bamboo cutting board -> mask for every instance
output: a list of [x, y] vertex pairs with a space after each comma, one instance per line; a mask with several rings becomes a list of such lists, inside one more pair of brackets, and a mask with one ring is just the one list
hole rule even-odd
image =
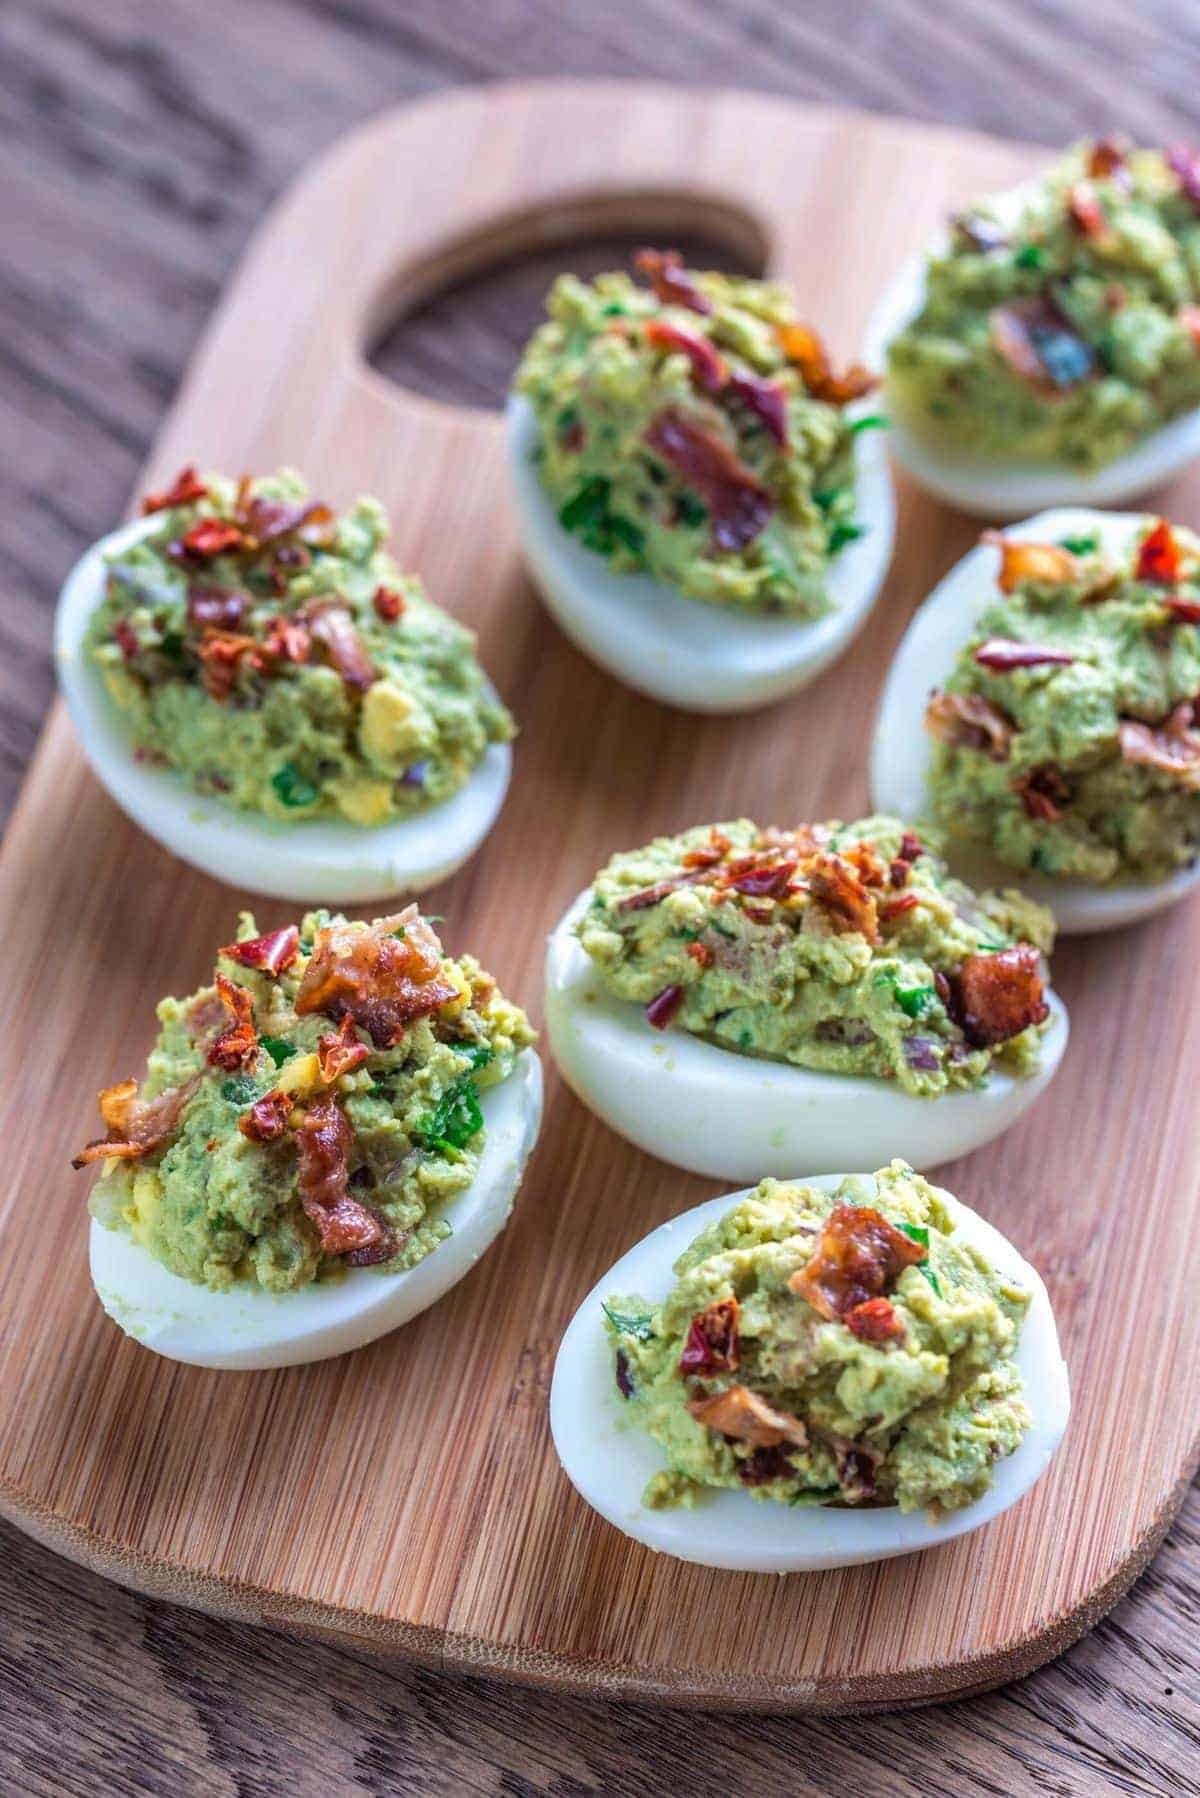
[[[53, 712], [2, 852], [0, 902], [11, 1006], [0, 1075], [9, 1170], [0, 1207], [0, 1510], [43, 1542], [134, 1587], [202, 1608], [475, 1671], [577, 1690], [711, 1704], [834, 1711], [882, 1708], [978, 1690], [1023, 1673], [1072, 1642], [1125, 1589], [1157, 1546], [1200, 1454], [1200, 1308], [1194, 1303], [1197, 1134], [1191, 1072], [1199, 1034], [1190, 976], [1200, 950], [1200, 910], [1187, 904], [1138, 930], [1064, 945], [1054, 979], [1072, 1009], [1073, 1043], [1051, 1093], [1004, 1139], [945, 1172], [944, 1182], [1002, 1227], [1047, 1277], [1073, 1378], [1076, 1413], [1050, 1475], [1014, 1510], [979, 1534], [898, 1562], [786, 1580], [712, 1572], [656, 1558], [591, 1515], [557, 1469], [545, 1405], [556, 1342], [581, 1296], [633, 1239], [716, 1189], [649, 1160], [606, 1131], [552, 1077], [545, 1129], [511, 1226], [479, 1267], [440, 1304], [394, 1336], [337, 1362], [264, 1374], [217, 1374], [165, 1363], [121, 1336], [93, 1300], [86, 1268], [85, 1179], [68, 1171], [68, 1154], [92, 1132], [95, 1090], [142, 1065], [158, 996], [199, 984], [242, 899], [170, 859], [119, 815], [88, 773], [60, 707]], [[482, 854], [435, 896], [449, 946], [474, 950], [537, 1016], [543, 936], [612, 849], [739, 811], [787, 822], [866, 809], [866, 741], [879, 681], [913, 607], [974, 537], [975, 528], [904, 488], [896, 563], [869, 630], [816, 688], [746, 720], [689, 719], [622, 690], [573, 651], [544, 615], [520, 569], [504, 483], [499, 419], [402, 393], [365, 365], [365, 345], [447, 281], [517, 255], [620, 229], [660, 241], [698, 232], [789, 279], [840, 355], [851, 354], [879, 285], [955, 203], [1024, 175], [1043, 158], [1026, 148], [741, 95], [624, 84], [561, 84], [462, 91], [383, 116], [327, 154], [267, 218], [211, 327], [145, 474], [156, 483], [187, 460], [236, 471], [296, 462], [334, 503], [371, 490], [391, 508], [399, 559], [481, 634], [482, 658], [523, 726], [510, 800]], [[1200, 480], [1192, 476], [1161, 502], [1195, 523]], [[262, 904], [263, 926], [284, 921], [284, 907]]]

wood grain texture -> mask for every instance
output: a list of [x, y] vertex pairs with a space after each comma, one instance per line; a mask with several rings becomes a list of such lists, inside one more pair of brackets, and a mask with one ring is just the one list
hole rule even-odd
[[[190, 345], [259, 212], [310, 155], [381, 104], [451, 82], [522, 73], [648, 73], [710, 81], [715, 61], [728, 78], [803, 96], [961, 122], [1053, 143], [1118, 120], [1160, 141], [1194, 130], [1193, 81], [1200, 17], [1176, 0], [1143, 0], [1139, 7], [965, 0], [950, 11], [897, 0], [870, 7], [806, 6], [799, 20], [771, 4], [615, 0], [607, 6], [366, 0], [335, 4], [158, 1], [152, 13], [130, 0], [9, 1], [0, 12], [0, 162], [6, 226], [0, 248], [0, 587], [0, 810], [10, 806], [49, 691], [49, 611], [72, 557], [119, 515]], [[5, 1722], [0, 1775], [7, 1790], [94, 1792], [102, 1770], [116, 1791], [275, 1791], [284, 1766], [292, 1789], [546, 1792], [760, 1790], [844, 1791], [847, 1768], [865, 1790], [890, 1792], [1179, 1791], [1200, 1749], [1195, 1653], [1200, 1495], [1194, 1490], [1162, 1553], [1128, 1599], [1075, 1649], [1016, 1688], [965, 1705], [843, 1727], [799, 1720], [692, 1722], [617, 1705], [594, 1706], [374, 1667], [334, 1649], [280, 1647], [274, 1638], [121, 1593], [4, 1528], [0, 1573], [0, 1696]], [[418, 387], [462, 380], [467, 401], [501, 385], [518, 328], [497, 304], [438, 308], [390, 343], [385, 366]]]
[[[88, 775], [60, 708], [44, 734], [0, 861], [0, 918], [16, 971], [14, 1000], [37, 1034], [0, 1046], [13, 1184], [0, 1217], [0, 1509], [52, 1547], [154, 1594], [455, 1667], [568, 1689], [757, 1708], [860, 1711], [978, 1690], [1029, 1670], [1071, 1642], [1119, 1596], [1159, 1543], [1200, 1453], [1200, 1314], [1188, 1301], [1197, 1132], [1185, 1096], [1195, 1013], [1176, 969], [1196, 953], [1197, 921], [1186, 906], [1139, 934], [1070, 944], [1055, 965], [1080, 1041], [1049, 1098], [1005, 1138], [947, 1173], [947, 1183], [1005, 1229], [1046, 1275], [1076, 1388], [1068, 1442], [1035, 1494], [984, 1532], [906, 1560], [789, 1581], [721, 1575], [651, 1556], [600, 1522], [565, 1484], [548, 1441], [545, 1400], [555, 1344], [580, 1297], [629, 1242], [714, 1189], [648, 1160], [612, 1136], [551, 1079], [546, 1128], [513, 1224], [482, 1264], [441, 1305], [392, 1337], [334, 1363], [258, 1376], [215, 1375], [158, 1361], [122, 1337], [91, 1302], [77, 1182], [63, 1168], [97, 1087], [139, 1061], [155, 996], [198, 983], [236, 903], [116, 818]], [[571, 234], [622, 217], [659, 236], [681, 220], [759, 249], [848, 354], [886, 274], [968, 193], [1012, 182], [1036, 160], [1029, 149], [733, 94], [567, 84], [452, 95], [383, 116], [316, 164], [265, 223], [218, 313], [144, 476], [154, 486], [180, 464], [265, 469], [302, 451], [316, 489], [339, 505], [366, 488], [391, 509], [398, 559], [480, 632], [482, 658], [524, 725], [516, 778], [504, 815], [477, 860], [438, 893], [450, 944], [471, 944], [536, 1014], [545, 931], [611, 847], [744, 809], [766, 822], [861, 812], [867, 723], [882, 674], [913, 606], [975, 531], [906, 489], [896, 563], [873, 624], [833, 673], [785, 706], [732, 723], [672, 714], [620, 689], [580, 658], [545, 620], [521, 571], [495, 418], [402, 393], [365, 366], [361, 352], [382, 319], [498, 250]], [[46, 1126], [45, 1068], [70, 1067], [72, 1089]], [[1138, 1208], [1140, 1249], [1132, 1250], [1114, 1190]], [[1196, 502], [1196, 479], [1162, 497], [1176, 511]], [[1087, 1121], [1087, 1133], [1054, 1130], [1055, 1116]], [[817, 265], [812, 242], [841, 246]], [[43, 1228], [26, 1227], [35, 1191]]]

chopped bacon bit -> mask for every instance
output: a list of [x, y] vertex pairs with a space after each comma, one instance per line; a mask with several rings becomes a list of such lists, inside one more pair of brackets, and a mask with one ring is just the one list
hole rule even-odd
[[1200, 599], [1191, 599], [1178, 595], [1164, 596], [1163, 603], [1177, 621], [1195, 624], [1200, 622]]
[[253, 999], [248, 989], [236, 983], [219, 971], [214, 975], [217, 992], [231, 1021], [206, 1050], [206, 1058], [209, 1063], [229, 1071], [235, 1071], [253, 1063], [258, 1051], [258, 1039], [253, 1018]]
[[256, 673], [265, 672], [265, 663], [261, 646], [252, 636], [214, 631], [207, 632], [198, 649], [204, 672], [204, 685], [210, 696], [220, 704], [231, 698], [239, 669], [244, 661]]
[[815, 329], [802, 322], [777, 326], [777, 336], [785, 357], [798, 367], [809, 393], [815, 398], [837, 406], [842, 406], [874, 389], [878, 384], [878, 378], [860, 365], [853, 365], [841, 375], [834, 374], [828, 353], [822, 339]]
[[724, 392], [732, 396], [761, 421], [770, 435], [781, 447], [788, 444], [787, 396], [781, 384], [755, 376], [734, 374], [726, 382]]
[[402, 616], [405, 609], [404, 597], [398, 591], [380, 584], [375, 590], [372, 603], [379, 618], [385, 622], [395, 622]]
[[1200, 786], [1200, 733], [1193, 729], [1195, 715], [1193, 705], [1185, 702], [1174, 709], [1164, 725], [1157, 728], [1136, 720], [1122, 719], [1117, 727], [1122, 758], [1132, 764], [1146, 766], [1176, 779], [1184, 786], [1194, 789]]
[[975, 650], [973, 658], [978, 665], [997, 672], [1009, 672], [1017, 669], [1047, 665], [1070, 665], [1076, 660], [1075, 656], [1067, 652], [1008, 639], [990, 638]]
[[158, 511], [194, 503], [206, 497], [208, 490], [194, 465], [188, 464], [178, 475], [171, 487], [160, 492], [147, 494], [143, 499], [141, 509], [143, 515], [149, 515]]
[[910, 864], [899, 856], [892, 860], [889, 866], [889, 883], [894, 888], [901, 888], [905, 886], [908, 880], [910, 872]]
[[712, 966], [715, 958], [713, 949], [700, 941], [692, 941], [687, 944], [686, 953], [704, 969]]
[[725, 442], [675, 408], [666, 408], [653, 417], [644, 436], [649, 446], [698, 492], [709, 508], [714, 546], [721, 551], [738, 551], [760, 534], [775, 508], [771, 495]]
[[1109, 237], [1109, 226], [1106, 214], [1090, 182], [1082, 181], [1074, 184], [1069, 191], [1067, 198], [1067, 211], [1072, 226], [1083, 235], [1097, 241]]
[[115, 621], [112, 633], [114, 639], [121, 651], [123, 659], [128, 663], [133, 661], [140, 653], [141, 645], [136, 632], [129, 619], [122, 616]]
[[377, 680], [378, 675], [363, 645], [348, 608], [337, 601], [316, 607], [310, 617], [311, 635], [324, 646], [331, 662], [348, 686], [365, 691]]
[[312, 542], [325, 542], [330, 536], [335, 517], [330, 508], [322, 503], [309, 501], [293, 502], [271, 499], [261, 496], [248, 500], [245, 488], [240, 488], [236, 511], [246, 530], [260, 547], [302, 530]]
[[830, 1439], [835, 1453], [839, 1483], [846, 1493], [865, 1500], [873, 1498], [876, 1491], [876, 1473], [883, 1453], [864, 1443], [857, 1443], [848, 1438], [835, 1437]]
[[885, 870], [871, 843], [864, 841], [855, 843], [841, 851], [843, 857], [853, 868], [867, 887], [882, 887], [885, 879]]
[[348, 1156], [355, 1140], [352, 1129], [333, 1093], [324, 1093], [312, 1102], [296, 1131], [298, 1158], [297, 1183], [302, 1207], [317, 1230], [323, 1253], [335, 1255], [366, 1248], [378, 1242], [385, 1231], [381, 1220], [347, 1192]]
[[1200, 153], [1187, 144], [1179, 144], [1169, 149], [1165, 155], [1166, 164], [1179, 179], [1181, 190], [1200, 214]]
[[668, 353], [682, 353], [690, 362], [693, 374], [700, 386], [710, 393], [719, 393], [729, 379], [729, 369], [724, 359], [708, 339], [660, 318], [651, 318], [644, 326], [645, 341], [652, 347]]
[[1160, 518], [1141, 543], [1135, 567], [1135, 578], [1144, 581], [1170, 585], [1179, 581], [1181, 569], [1181, 548], [1169, 522]]
[[1051, 764], [1032, 770], [1014, 784], [1013, 790], [1020, 798], [1026, 814], [1033, 820], [1050, 823], [1058, 821], [1063, 816], [1063, 809], [1072, 799], [1071, 789], [1061, 772]]
[[981, 541], [998, 549], [1002, 559], [996, 582], [1002, 592], [1010, 594], [1023, 582], [1054, 584], [1070, 582], [1079, 578], [1081, 572], [1078, 558], [1070, 551], [1060, 545], [1012, 539], [997, 531], [989, 530], [982, 534]]
[[880, 1296], [865, 1300], [851, 1308], [844, 1319], [847, 1328], [861, 1340], [874, 1343], [903, 1338], [906, 1332], [904, 1322], [887, 1298]]
[[1107, 136], [1094, 141], [1088, 154], [1086, 165], [1089, 176], [1096, 179], [1112, 179], [1127, 187], [1132, 184], [1126, 159], [1127, 145], [1121, 137]]
[[682, 255], [676, 250], [661, 251], [651, 248], [644, 248], [637, 251], [634, 257], [634, 265], [638, 272], [644, 275], [662, 304], [675, 304], [705, 316], [713, 311], [712, 303], [696, 286], [692, 278], [684, 267]]
[[1037, 296], [994, 308], [990, 316], [991, 346], [1013, 372], [1036, 389], [1043, 397], [1051, 398], [1090, 377], [1095, 367], [1095, 353], [1046, 296]]
[[1031, 944], [1021, 944], [998, 952], [968, 956], [959, 969], [952, 993], [959, 1022], [969, 1043], [977, 1048], [1001, 1044], [1033, 1025], [1043, 1022], [1050, 1012], [1045, 1000], [1039, 953]]
[[381, 1235], [375, 1243], [347, 1252], [344, 1257], [345, 1265], [358, 1267], [378, 1265], [398, 1254], [412, 1232], [404, 1232], [399, 1238], [394, 1235], [377, 1212], [367, 1206], [363, 1208], [380, 1224]]
[[294, 1104], [294, 1096], [277, 1088], [272, 1090], [259, 1099], [238, 1119], [238, 1130], [251, 1141], [262, 1143], [276, 1141], [284, 1135]]
[[782, 1446], [756, 1448], [738, 1463], [738, 1477], [744, 1485], [757, 1486], [791, 1477], [795, 1470], [788, 1456]]
[[805, 868], [805, 878], [811, 895], [830, 916], [839, 930], [859, 932], [871, 943], [879, 941], [877, 905], [875, 898], [856, 871], [838, 854], [818, 852]]
[[777, 1409], [739, 1383], [706, 1397], [689, 1399], [686, 1409], [695, 1420], [724, 1436], [764, 1448], [777, 1447], [786, 1442], [800, 1448], [807, 1446], [808, 1434], [801, 1420], [789, 1413]]
[[709, 877], [708, 865], [671, 877], [648, 888], [643, 889], [626, 896], [617, 903], [617, 911], [622, 914], [649, 908], [682, 887], [707, 881]]
[[644, 1007], [644, 1014], [648, 1023], [658, 1030], [665, 1030], [676, 1015], [684, 999], [684, 989], [681, 985], [673, 984], [667, 986]]
[[775, 856], [765, 859], [750, 854], [736, 860], [721, 871], [718, 884], [747, 896], [778, 898], [785, 896], [798, 866], [796, 859], [780, 859]]
[[311, 638], [307, 625], [300, 620], [277, 615], [268, 622], [264, 634], [262, 645], [263, 654], [271, 659], [301, 664], [308, 660], [311, 650]]
[[336, 1021], [347, 1015], [366, 1030], [378, 1049], [397, 1043], [407, 1025], [460, 997], [459, 990], [441, 973], [441, 944], [414, 904], [403, 912], [364, 928], [337, 921], [319, 930], [296, 997], [295, 1010], [302, 1015], [320, 1012]]
[[898, 860], [911, 864], [924, 853], [924, 846], [916, 833], [907, 829], [903, 834], [897, 856]]
[[1015, 727], [999, 709], [979, 695], [933, 691], [925, 713], [925, 729], [938, 740], [954, 748], [968, 748], [986, 753], [990, 759], [1003, 762], [1008, 756]]
[[829, 1214], [811, 1259], [789, 1277], [789, 1289], [806, 1300], [826, 1321], [844, 1321], [856, 1307], [883, 1294], [906, 1268], [924, 1259], [927, 1250], [893, 1225], [875, 1208], [838, 1202]]
[[342, 1017], [336, 1031], [322, 1034], [318, 1041], [317, 1050], [319, 1070], [323, 1082], [330, 1084], [368, 1059], [371, 1050], [356, 1037], [354, 1021], [347, 1012]]
[[918, 907], [921, 902], [919, 895], [912, 893], [906, 893], [884, 903], [879, 912], [880, 923], [887, 923]]
[[1185, 305], [1180, 307], [1176, 315], [1178, 321], [1190, 335], [1196, 349], [1200, 352], [1200, 305]]
[[736, 1371], [739, 1364], [739, 1339], [738, 1335], [739, 1305], [736, 1296], [727, 1299], [715, 1301], [692, 1317], [679, 1364], [681, 1374], [706, 1377], [715, 1373]]
[[244, 534], [239, 525], [216, 518], [203, 518], [191, 526], [179, 541], [179, 549], [183, 555], [196, 560], [208, 560], [222, 554], [235, 552], [247, 546]]
[[99, 1094], [99, 1107], [107, 1132], [106, 1138], [90, 1141], [72, 1161], [72, 1167], [78, 1169], [94, 1161], [111, 1158], [138, 1159], [157, 1150], [177, 1132], [183, 1110], [198, 1086], [201, 1076], [195, 1074], [180, 1084], [168, 1088], [151, 1100], [139, 1100], [137, 1082], [130, 1078], [104, 1090]]
[[296, 960], [299, 953], [299, 930], [294, 924], [272, 932], [225, 946], [219, 950], [219, 954], [250, 968], [258, 969], [277, 977]]
[[249, 596], [234, 589], [220, 586], [194, 586], [187, 594], [186, 613], [188, 623], [196, 629], [213, 628], [224, 631], [236, 631], [243, 621], [250, 602]]

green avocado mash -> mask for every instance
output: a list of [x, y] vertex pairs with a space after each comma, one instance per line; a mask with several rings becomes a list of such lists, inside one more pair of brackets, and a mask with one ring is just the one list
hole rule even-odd
[[854, 823], [766, 831], [746, 819], [688, 831], [614, 858], [596, 877], [589, 904], [577, 926], [579, 941], [615, 997], [644, 1005], [648, 1022], [662, 1029], [674, 1023], [722, 1048], [825, 1071], [895, 1080], [907, 1093], [925, 1097], [983, 1085], [993, 1064], [1022, 1075], [1037, 1068], [1046, 1011], [1040, 953], [1051, 946], [1054, 928], [1048, 913], [1016, 892], [978, 896], [951, 877], [929, 845], [896, 820], [879, 816]]
[[888, 400], [895, 417], [930, 438], [983, 455], [1095, 469], [1131, 449], [1142, 437], [1200, 402], [1200, 161], [1189, 153], [1134, 150], [1105, 139], [1076, 146], [1043, 180], [973, 206], [953, 221], [949, 246], [929, 259], [923, 308], [891, 343], [888, 354]]
[[983, 614], [941, 692], [934, 692], [925, 718], [936, 740], [929, 780], [932, 809], [948, 833], [985, 845], [1012, 866], [1074, 881], [1159, 880], [1194, 860], [1200, 843], [1200, 732], [1194, 728], [1194, 705], [1200, 690], [1200, 544], [1193, 533], [1148, 519], [1145, 529], [1124, 554], [1103, 553], [1092, 539], [1072, 540], [1071, 547], [1002, 542], [1001, 591]]
[[537, 466], [563, 526], [620, 571], [645, 571], [694, 599], [750, 610], [815, 617], [830, 609], [825, 577], [831, 557], [863, 531], [855, 519], [854, 430], [879, 419], [850, 422], [842, 408], [874, 384], [861, 368], [834, 376], [818, 335], [799, 321], [786, 288], [714, 273], [691, 274], [671, 252], [643, 252], [637, 262], [651, 284], [640, 288], [624, 273], [602, 274], [592, 285], [566, 274], [554, 284], [547, 303], [549, 321], [534, 334], [518, 371], [515, 388], [528, 399], [540, 430]]
[[474, 653], [474, 637], [430, 602], [416, 578], [400, 574], [384, 548], [389, 526], [380, 504], [364, 497], [340, 518], [313, 501], [293, 471], [239, 483], [187, 469], [170, 491], [145, 501], [152, 520], [148, 536], [109, 556], [105, 595], [86, 639], [141, 759], [172, 765], [197, 790], [276, 819], [337, 818], [372, 827], [445, 802], [463, 785], [490, 745], [515, 734], [510, 715], [490, 693]]
[[[606, 1329], [615, 1352], [617, 1382], [633, 1420], [663, 1448], [668, 1468], [652, 1478], [642, 1501], [651, 1508], [695, 1504], [706, 1487], [744, 1488], [755, 1498], [795, 1505], [897, 1504], [902, 1511], [957, 1509], [981, 1497], [991, 1485], [993, 1463], [1017, 1449], [1031, 1421], [1013, 1351], [1029, 1300], [959, 1235], [939, 1193], [900, 1160], [871, 1177], [849, 1176], [834, 1193], [769, 1179], [697, 1238], [674, 1264], [675, 1284], [661, 1305], [619, 1295], [604, 1304]], [[839, 1264], [838, 1250], [856, 1250], [852, 1274]]]
[[237, 942], [219, 953], [215, 982], [186, 999], [165, 998], [157, 1009], [161, 1027], [141, 1089], [130, 1079], [100, 1095], [107, 1136], [89, 1145], [75, 1161], [105, 1164], [91, 1198], [91, 1213], [108, 1227], [126, 1230], [173, 1273], [218, 1290], [242, 1281], [275, 1292], [293, 1291], [350, 1265], [372, 1265], [393, 1274], [415, 1266], [451, 1233], [444, 1204], [471, 1184], [485, 1139], [478, 1092], [506, 1078], [533, 1037], [528, 1021], [470, 956], [450, 960], [427, 923], [412, 906], [397, 916], [361, 925], [317, 910], [295, 926], [259, 938], [252, 916], [241, 914]]

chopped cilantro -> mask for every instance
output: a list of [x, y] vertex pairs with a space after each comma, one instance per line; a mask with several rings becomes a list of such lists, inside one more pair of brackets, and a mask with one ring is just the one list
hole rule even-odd
[[283, 805], [294, 808], [312, 805], [319, 797], [319, 788], [297, 771], [292, 764], [286, 763], [271, 777], [271, 783]]
[[591, 477], [582, 484], [559, 510], [559, 521], [566, 530], [581, 533], [587, 528], [593, 525], [606, 514], [611, 484], [605, 477]]
[[867, 430], [879, 428], [887, 428], [890, 422], [889, 418], [883, 414], [869, 414], [850, 421], [849, 426], [850, 433], [854, 435]]
[[1043, 268], [1045, 260], [1045, 253], [1041, 246], [1033, 243], [1027, 243], [1018, 248], [1014, 256], [1014, 262], [1016, 266], [1024, 269], [1035, 270]]
[[235, 1075], [222, 1082], [220, 1089], [222, 1097], [237, 1105], [242, 1106], [248, 1104], [258, 1096], [258, 1084], [247, 1075]]
[[752, 1032], [747, 1028], [740, 1031], [738, 1038], [739, 1047], [744, 1049], [750, 1047], [753, 1041]]
[[894, 974], [882, 972], [875, 976], [874, 984], [881, 987], [891, 987], [897, 1004], [907, 1017], [916, 1020], [923, 1016], [936, 999], [936, 989], [932, 986], [923, 984], [910, 986], [902, 984]]
[[830, 529], [827, 547], [828, 554], [832, 556], [848, 544], [862, 537], [865, 533], [865, 527], [853, 521], [836, 519]]
[[470, 1073], [464, 1073], [456, 1078], [446, 1089], [432, 1111], [419, 1121], [414, 1131], [415, 1138], [422, 1146], [435, 1150], [449, 1160], [458, 1160], [467, 1145], [484, 1125], [476, 1085]]
[[[901, 1225], [902, 1232], [920, 1246], [928, 1250], [929, 1242], [929, 1230], [927, 1226], [914, 1225], [905, 1223]], [[941, 1287], [927, 1255], [915, 1265], [924, 1276], [937, 1296], [941, 1297]]]
[[161, 652], [169, 659], [173, 661], [180, 661], [183, 655], [184, 641], [182, 633], [175, 631], [168, 631], [162, 638], [160, 646]]
[[261, 1046], [268, 1054], [277, 1068], [298, 1052], [296, 1046], [285, 1040], [273, 1037], [261, 1037], [260, 1042]]
[[613, 1309], [606, 1303], [602, 1302], [601, 1308], [613, 1329], [619, 1334], [631, 1337], [640, 1342], [650, 1341], [655, 1336], [650, 1314], [623, 1314]]
[[1097, 552], [1100, 547], [1099, 537], [1095, 534], [1088, 534], [1078, 536], [1066, 537], [1059, 540], [1059, 545], [1073, 554], [1081, 556]]
[[698, 527], [706, 522], [708, 515], [707, 508], [690, 493], [685, 492], [678, 497], [677, 510], [680, 522], [690, 527]]
[[487, 1043], [467, 1042], [460, 1042], [452, 1045], [456, 1052], [467, 1059], [472, 1070], [478, 1071], [488, 1064], [494, 1057], [494, 1050]]
[[841, 487], [830, 489], [818, 489], [814, 491], [812, 496], [815, 504], [823, 511], [829, 511], [835, 503], [847, 489]]
[[640, 527], [618, 514], [609, 514], [609, 529], [614, 537], [635, 556], [640, 556], [644, 547], [645, 537], [644, 532]]

